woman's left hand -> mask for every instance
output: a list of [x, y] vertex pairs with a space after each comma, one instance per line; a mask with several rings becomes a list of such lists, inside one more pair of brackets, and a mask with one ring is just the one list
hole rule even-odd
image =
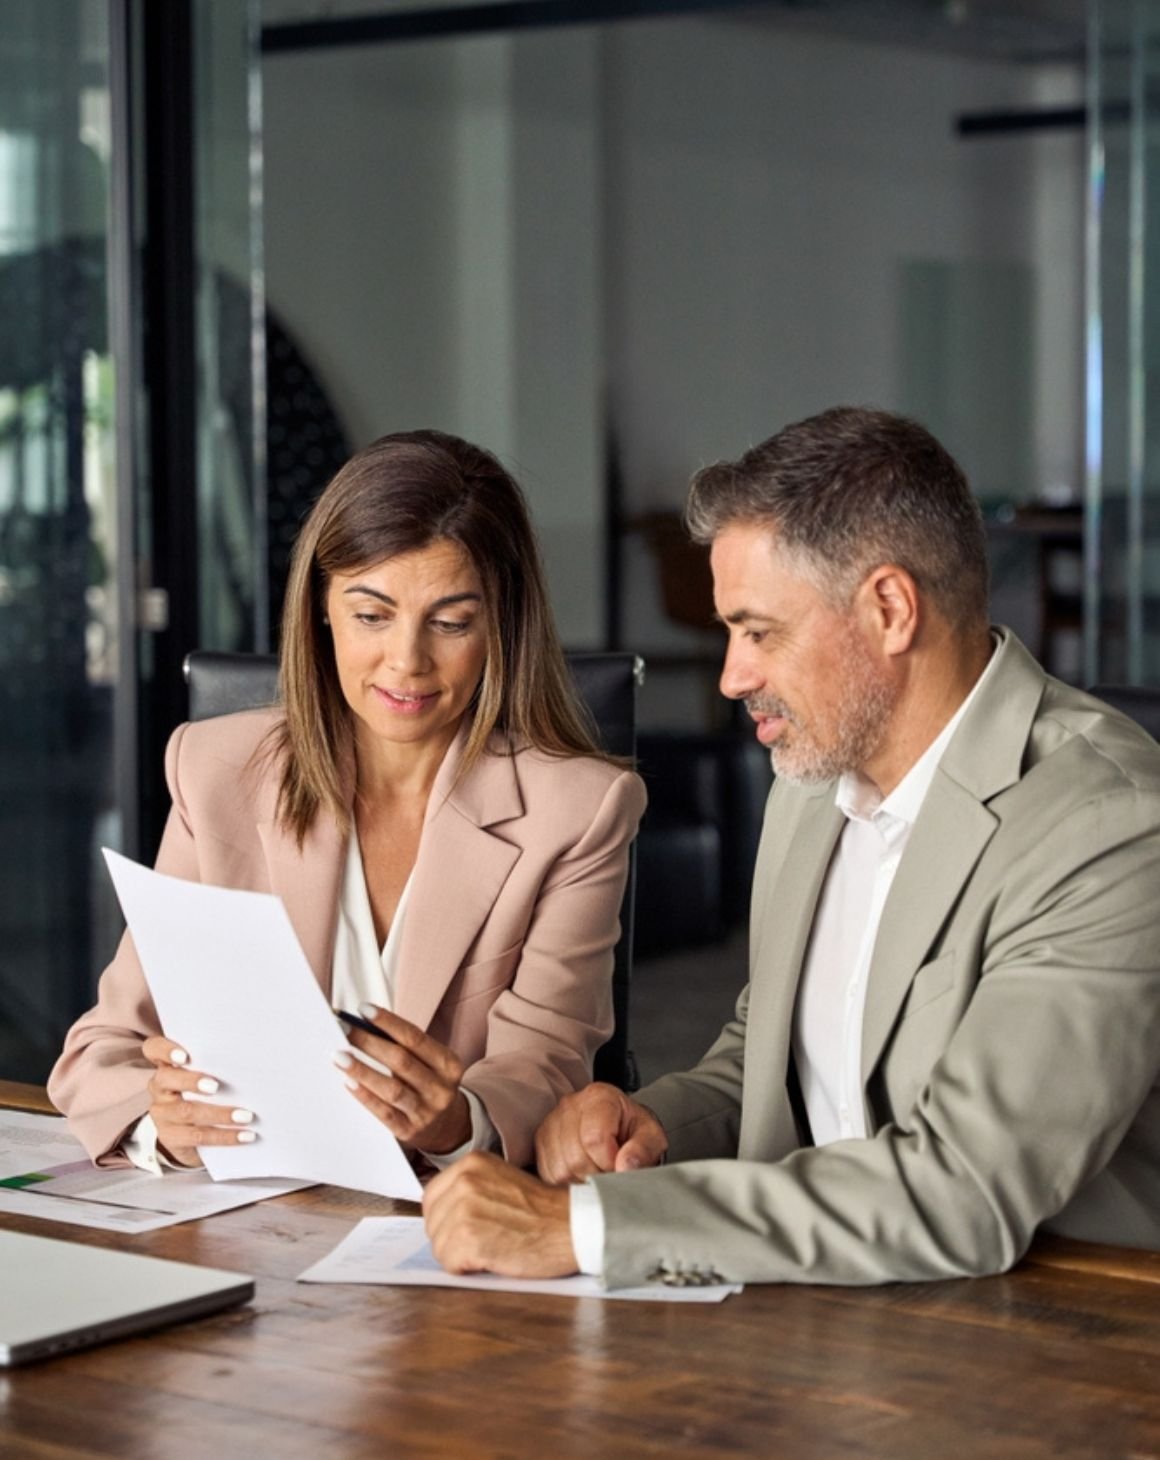
[[336, 1055], [335, 1062], [345, 1075], [348, 1088], [395, 1135], [402, 1145], [434, 1155], [449, 1154], [472, 1137], [470, 1106], [460, 1087], [464, 1065], [450, 1049], [430, 1037], [415, 1025], [387, 1011], [363, 1004], [358, 1012], [377, 1027], [385, 1037], [378, 1037], [356, 1027], [347, 1031], [350, 1044], [391, 1072], [385, 1075], [343, 1050]]

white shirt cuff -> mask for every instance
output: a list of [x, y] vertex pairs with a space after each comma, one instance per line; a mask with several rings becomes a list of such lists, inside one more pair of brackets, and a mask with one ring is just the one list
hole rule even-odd
[[589, 1182], [570, 1187], [570, 1224], [571, 1240], [579, 1271], [586, 1275], [601, 1276], [604, 1264], [605, 1220], [597, 1186]]
[[122, 1150], [131, 1163], [139, 1169], [161, 1176], [165, 1170], [194, 1169], [180, 1166], [168, 1159], [158, 1147], [158, 1132], [151, 1116], [146, 1114], [137, 1123], [122, 1142]]
[[471, 1091], [461, 1086], [461, 1090], [469, 1105], [472, 1133], [468, 1140], [451, 1152], [442, 1154], [422, 1153], [427, 1161], [438, 1170], [444, 1169], [471, 1152], [496, 1150], [499, 1145], [498, 1134], [481, 1100]]

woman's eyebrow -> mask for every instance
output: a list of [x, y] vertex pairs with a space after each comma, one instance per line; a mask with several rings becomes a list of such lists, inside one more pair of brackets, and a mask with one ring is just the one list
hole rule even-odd
[[[447, 595], [434, 601], [429, 607], [432, 611], [460, 603], [469, 602], [480, 603], [483, 597], [477, 592], [465, 592], [459, 594]], [[360, 594], [372, 597], [391, 607], [397, 607], [396, 601], [389, 595], [367, 585], [354, 584], [342, 591], [344, 595]]]
[[466, 592], [458, 594], [446, 596], [435, 601], [431, 606], [433, 610], [455, 605], [461, 603], [482, 603], [482, 595], [474, 592]]

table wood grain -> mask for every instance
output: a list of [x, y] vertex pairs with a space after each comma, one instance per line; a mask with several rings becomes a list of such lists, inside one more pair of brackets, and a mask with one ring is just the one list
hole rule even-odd
[[34, 1112], [56, 1114], [55, 1110], [44, 1089], [39, 1086], [0, 1079], [0, 1108], [22, 1109]]
[[434, 1290], [296, 1284], [296, 1275], [335, 1246], [359, 1217], [414, 1208], [332, 1188], [315, 1188], [201, 1221], [129, 1238], [25, 1218], [0, 1217], [6, 1227], [249, 1272], [258, 1280], [255, 1302], [229, 1313], [7, 1373], [0, 1381], [0, 1454], [7, 1460], [198, 1460], [423, 1457], [723, 1457], [749, 1454], [803, 1460], [848, 1456], [914, 1460], [1073, 1457], [1160, 1457], [1160, 1297], [1155, 1255], [1049, 1243], [1013, 1273], [995, 1278], [860, 1289], [757, 1285], [717, 1306], [705, 1307]]

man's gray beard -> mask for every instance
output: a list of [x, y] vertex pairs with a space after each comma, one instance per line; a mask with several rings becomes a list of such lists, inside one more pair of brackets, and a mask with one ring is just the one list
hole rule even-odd
[[819, 744], [809, 731], [805, 731], [783, 702], [756, 696], [745, 703], [760, 712], [786, 715], [794, 745], [775, 744], [769, 749], [775, 774], [791, 785], [813, 785], [832, 780], [847, 772], [861, 770], [881, 746], [898, 697], [897, 686], [874, 665], [854, 630], [849, 630], [841, 663], [840, 717], [828, 744]]

